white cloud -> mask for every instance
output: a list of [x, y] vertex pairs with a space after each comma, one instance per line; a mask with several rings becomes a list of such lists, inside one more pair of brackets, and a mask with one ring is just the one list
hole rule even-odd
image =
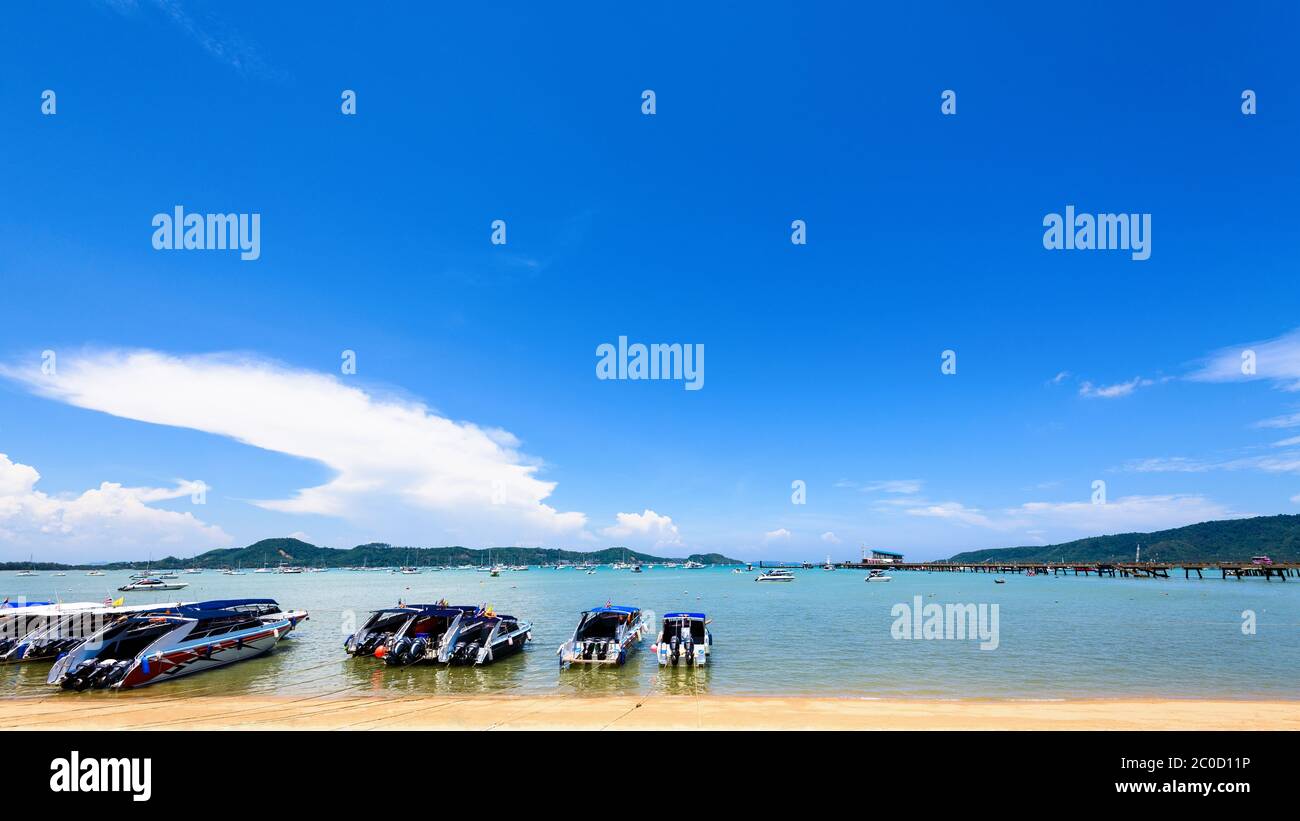
[[905, 510], [909, 515], [942, 519], [999, 531], [1024, 531], [1040, 542], [1050, 530], [1060, 540], [1076, 536], [1166, 529], [1209, 520], [1239, 517], [1250, 514], [1239, 513], [1199, 495], [1172, 494], [1125, 497], [1096, 505], [1088, 501], [1066, 502], [1029, 502], [1016, 507], [987, 512], [955, 502], [938, 503]]
[[831, 544], [840, 544], [842, 541], [834, 532], [828, 531], [821, 535], [820, 539], [824, 542]]
[[1048, 384], [1054, 385], [1058, 385], [1060, 384], [1070, 377], [1070, 373], [1064, 370], [1057, 373], [1052, 379], [1048, 380]]
[[921, 479], [892, 479], [890, 480], [879, 480], [861, 484], [847, 480], [841, 480], [835, 483], [835, 487], [858, 489], [866, 493], [881, 492], [895, 494], [914, 494], [919, 493], [924, 483]]
[[1255, 427], [1269, 429], [1286, 429], [1300, 426], [1300, 413], [1293, 413], [1270, 418], [1255, 423]]
[[287, 498], [255, 502], [270, 511], [337, 517], [369, 527], [387, 539], [424, 543], [452, 539], [464, 544], [552, 542], [558, 537], [590, 538], [584, 513], [559, 511], [545, 503], [556, 484], [537, 478], [538, 465], [518, 452], [519, 440], [509, 432], [446, 419], [416, 401], [381, 397], [332, 376], [291, 368], [262, 359], [229, 355], [173, 356], [151, 351], [111, 351], [59, 356], [57, 375], [44, 376], [38, 367], [0, 367], [0, 373], [23, 384], [39, 395], [123, 418], [202, 431], [231, 438], [248, 445], [321, 463], [334, 474], [325, 484], [301, 489]]
[[1129, 381], [1110, 385], [1099, 386], [1087, 381], [1081, 383], [1078, 395], [1087, 398], [1102, 398], [1106, 399], [1123, 397], [1129, 395], [1140, 387], [1146, 387], [1156, 384], [1157, 380], [1140, 377], [1136, 377]]
[[1124, 466], [1126, 470], [1142, 473], [1177, 472], [1186, 473], [1201, 473], [1216, 470], [1256, 470], [1268, 473], [1285, 473], [1300, 472], [1300, 453], [1293, 452], [1273, 455], [1243, 457], [1215, 460], [1199, 460], [1186, 457], [1175, 457], [1151, 458], [1131, 461]]
[[126, 487], [108, 481], [75, 497], [51, 496], [35, 488], [41, 476], [32, 466], [13, 462], [6, 454], [0, 453], [0, 545], [15, 559], [30, 554], [43, 561], [139, 558], [147, 551], [159, 555], [172, 551], [187, 553], [229, 545], [229, 536], [216, 526], [206, 524], [187, 512], [178, 512], [151, 507], [149, 503], [189, 497], [202, 483], [181, 481], [173, 488]]
[[669, 516], [661, 515], [649, 509], [640, 514], [619, 512], [616, 516], [616, 524], [600, 531], [605, 535], [626, 542], [627, 546], [659, 548], [683, 546], [678, 529]]
[[[1201, 361], [1199, 369], [1188, 376], [1191, 380], [1209, 382], [1230, 382], [1260, 380], [1269, 380], [1282, 390], [1293, 391], [1300, 390], [1300, 329], [1296, 329], [1273, 339], [1237, 345], [1221, 349], [1211, 354]], [[1249, 351], [1255, 354], [1254, 373], [1243, 373], [1243, 354]]]
[[776, 530], [766, 532], [763, 537], [765, 542], [769, 542], [781, 540], [789, 540], [792, 535], [790, 531], [784, 528], [780, 528]]

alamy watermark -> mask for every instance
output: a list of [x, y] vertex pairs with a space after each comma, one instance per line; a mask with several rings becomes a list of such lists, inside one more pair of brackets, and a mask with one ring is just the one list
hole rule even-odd
[[151, 224], [155, 229], [151, 240], [154, 250], [240, 250], [241, 261], [256, 261], [260, 256], [260, 213], [216, 213], [210, 214], [186, 213], [183, 206], [177, 204], [172, 213], [160, 212], [154, 216]]
[[619, 336], [617, 346], [605, 342], [596, 347], [596, 377], [601, 380], [682, 380], [686, 390], [701, 390], [704, 385], [704, 345], [700, 343], [654, 343], [650, 344], [636, 343], [629, 344], [626, 336]]
[[980, 650], [996, 650], [1000, 643], [999, 620], [999, 604], [971, 603], [924, 604], [922, 595], [915, 595], [911, 604], [898, 602], [891, 609], [891, 615], [895, 620], [891, 628], [891, 636], [896, 640], [980, 640]]
[[1076, 213], [1073, 205], [1067, 205], [1064, 214], [1050, 213], [1044, 216], [1042, 224], [1046, 229], [1042, 240], [1044, 248], [1050, 250], [1130, 250], [1132, 260], [1146, 260], [1151, 256], [1151, 213], [1107, 214]]

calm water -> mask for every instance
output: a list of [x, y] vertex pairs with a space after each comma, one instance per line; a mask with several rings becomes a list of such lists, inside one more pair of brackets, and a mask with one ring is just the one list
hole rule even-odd
[[[0, 574], [0, 595], [99, 601], [111, 592], [133, 602], [273, 596], [284, 606], [309, 609], [311, 617], [270, 656], [149, 688], [152, 693], [404, 694], [422, 693], [634, 694], [638, 693], [797, 694], [956, 698], [993, 697], [1037, 698], [1145, 696], [1300, 697], [1300, 581], [1144, 580], [1010, 576], [999, 586], [984, 574], [894, 572], [892, 583], [864, 584], [864, 571], [797, 570], [795, 583], [761, 584], [727, 569], [652, 569], [640, 574], [601, 568], [596, 574], [535, 568], [494, 578], [472, 571], [428, 572], [418, 576], [340, 571], [294, 575], [253, 574], [230, 578], [213, 571], [182, 577], [191, 587], [172, 593], [115, 593], [129, 573], [116, 571], [103, 577]], [[525, 653], [487, 667], [444, 669], [433, 665], [391, 670], [374, 661], [348, 658], [340, 648], [347, 631], [369, 608], [443, 598], [455, 604], [485, 603], [534, 623], [534, 639]], [[714, 662], [703, 672], [658, 669], [645, 643], [624, 668], [560, 670], [555, 650], [571, 633], [581, 610], [609, 601], [640, 606], [647, 611], [704, 610], [713, 621]], [[908, 641], [891, 638], [891, 608], [918, 595], [927, 603], [999, 604], [999, 648], [983, 652], [976, 641]], [[0, 666], [0, 696], [45, 694], [48, 664]], [[1243, 610], [1257, 613], [1257, 634], [1242, 635]], [[60, 698], [113, 697], [108, 695], [59, 694]]]

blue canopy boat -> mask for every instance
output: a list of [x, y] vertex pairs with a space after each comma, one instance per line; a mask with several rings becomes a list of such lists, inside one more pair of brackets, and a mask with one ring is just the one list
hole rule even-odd
[[676, 666], [680, 663], [688, 667], [707, 665], [712, 647], [712, 636], [707, 627], [709, 621], [704, 613], [676, 612], [667, 614], [663, 617], [661, 630], [651, 651], [655, 652], [660, 666]]
[[623, 664], [650, 629], [639, 607], [607, 604], [583, 612], [570, 640], [558, 648], [562, 666], [567, 667], [573, 664]]
[[88, 637], [86, 641], [54, 663], [48, 682], [70, 690], [131, 688], [231, 664], [266, 654], [308, 615], [305, 611], [283, 611], [274, 599], [235, 599], [207, 601], [154, 610], [114, 621]]

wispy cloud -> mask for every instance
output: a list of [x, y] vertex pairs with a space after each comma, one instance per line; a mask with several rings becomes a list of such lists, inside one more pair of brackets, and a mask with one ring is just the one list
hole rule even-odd
[[1087, 501], [1049, 502], [1027, 502], [1017, 507], [986, 511], [956, 502], [933, 503], [905, 510], [908, 515], [942, 519], [964, 525], [999, 531], [1023, 531], [1041, 541], [1048, 532], [1059, 534], [1062, 539], [1080, 534], [1096, 534], [1171, 528], [1202, 521], [1251, 515], [1238, 512], [1199, 495], [1172, 494], [1145, 496], [1129, 496], [1099, 504]]
[[775, 530], [766, 532], [763, 537], [764, 542], [787, 541], [791, 538], [791, 533], [788, 529], [780, 528]]
[[[1272, 381], [1280, 389], [1290, 391], [1300, 390], [1300, 328], [1274, 338], [1222, 348], [1206, 357], [1198, 363], [1199, 367], [1187, 377], [1192, 381], [1213, 382], [1240, 382], [1258, 380]], [[1249, 366], [1253, 355], [1253, 368]]]
[[202, 20], [189, 12], [182, 0], [101, 0], [103, 5], [125, 17], [130, 18], [142, 13], [143, 8], [152, 8], [215, 59], [230, 66], [243, 75], [261, 76], [282, 79], [282, 74], [269, 68], [263, 60], [257, 46], [245, 39], [239, 32], [216, 16], [209, 7], [201, 12]]
[[829, 544], [839, 544], [843, 541], [832, 531], [828, 531], [823, 533], [820, 537], [821, 540]]
[[848, 480], [841, 480], [835, 483], [834, 487], [856, 489], [865, 493], [914, 494], [919, 493], [924, 484], [923, 480], [915, 479], [892, 479], [890, 480], [880, 480], [864, 483], [859, 483]]
[[1138, 389], [1169, 381], [1169, 377], [1155, 379], [1140, 377], [1136, 377], [1128, 381], [1106, 385], [1095, 385], [1089, 381], [1085, 381], [1080, 385], [1078, 393], [1080, 397], [1091, 398], [1112, 399], [1128, 396]]
[[1287, 473], [1300, 472], [1300, 452], [1295, 452], [1208, 460], [1183, 457], [1159, 457], [1134, 460], [1125, 464], [1124, 470], [1141, 473], [1200, 473], [1222, 470], [1228, 471], [1247, 470], [1256, 470], [1269, 473]]

